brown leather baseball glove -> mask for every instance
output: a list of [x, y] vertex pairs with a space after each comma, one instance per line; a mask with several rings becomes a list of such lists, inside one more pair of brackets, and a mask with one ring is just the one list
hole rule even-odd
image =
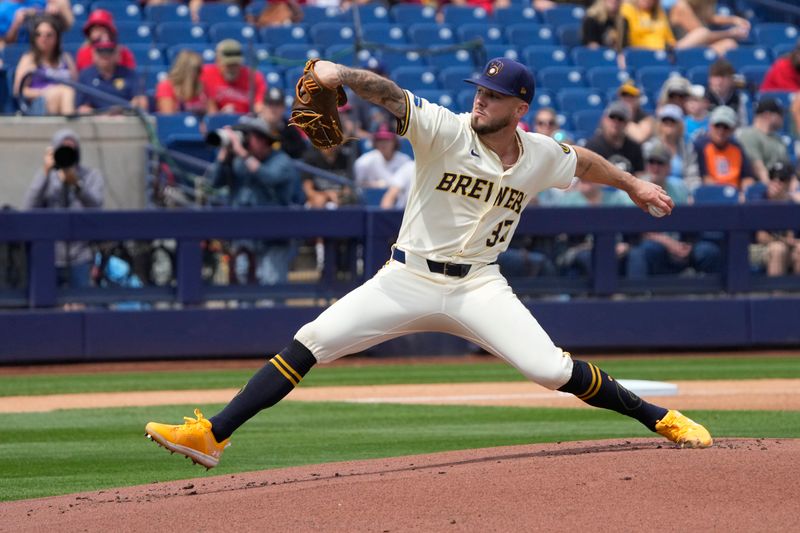
[[312, 59], [306, 62], [303, 73], [296, 85], [296, 97], [292, 107], [289, 124], [301, 128], [307, 135], [316, 148], [327, 148], [341, 144], [344, 140], [338, 109], [347, 102], [347, 97], [341, 85], [334, 89], [329, 89], [320, 83], [314, 71], [314, 65], [319, 59]]

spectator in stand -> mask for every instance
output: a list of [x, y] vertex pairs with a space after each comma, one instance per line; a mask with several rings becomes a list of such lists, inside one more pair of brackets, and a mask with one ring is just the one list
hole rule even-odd
[[74, 23], [74, 16], [69, 0], [6, 0], [0, 3], [0, 34], [2, 42], [6, 44], [30, 40], [29, 28], [34, 24], [37, 18], [46, 15], [55, 19], [61, 33], [70, 29]]
[[624, 171], [634, 174], [640, 174], [644, 169], [641, 146], [626, 135], [625, 129], [631, 118], [631, 112], [629, 106], [618, 100], [607, 106], [601, 119], [600, 126], [595, 134], [586, 144], [586, 148], [593, 150]]
[[617, 92], [618, 98], [629, 107], [631, 114], [631, 119], [627, 125], [625, 131], [628, 136], [634, 141], [641, 144], [652, 136], [655, 128], [655, 121], [654, 117], [645, 111], [641, 105], [641, 91], [630, 79], [620, 86]]
[[[693, 243], [684, 239], [678, 233], [650, 232], [644, 234], [640, 243], [630, 248], [627, 258], [626, 274], [629, 279], [645, 279], [651, 276], [671, 274], [678, 274], [690, 266], [700, 273], [718, 273], [721, 267], [721, 255], [719, 246], [713, 242], [703, 240]], [[683, 180], [669, 176], [669, 168], [671, 157], [669, 150], [661, 144], [657, 142], [652, 144], [646, 152], [646, 172], [643, 178], [664, 188], [673, 199], [676, 206], [686, 204], [688, 200], [688, 192]]]
[[799, 39], [794, 49], [790, 52], [776, 59], [767, 72], [762, 82], [760, 89], [761, 92], [772, 91], [800, 91], [800, 41]]
[[265, 93], [264, 106], [260, 114], [261, 118], [267, 123], [271, 130], [277, 132], [280, 136], [281, 149], [294, 159], [302, 158], [307, 146], [303, 136], [297, 128], [288, 125], [288, 121], [286, 117], [287, 106], [285, 94], [282, 90], [276, 87], [272, 87]]
[[684, 115], [680, 107], [673, 104], [666, 104], [657, 109], [656, 115], [658, 120], [654, 138], [643, 145], [645, 152], [650, 144], [658, 144], [670, 152], [670, 165], [668, 171], [670, 176], [683, 179], [686, 172], [686, 168], [691, 158], [688, 153], [690, 149], [684, 141], [683, 130]]
[[534, 119], [534, 125], [533, 132], [545, 135], [549, 137], [553, 137], [559, 128], [556, 111], [550, 107], [542, 107], [536, 111]]
[[621, 45], [620, 50], [630, 47], [663, 50], [687, 47], [680, 42], [676, 40], [671, 28], [666, 14], [660, 4], [660, 0], [625, 0], [620, 9], [622, 18]]
[[669, 11], [669, 20], [683, 47], [710, 47], [720, 55], [738, 46], [738, 41], [748, 38], [750, 28], [750, 22], [741, 17], [717, 13], [717, 0], [677, 0]]
[[748, 123], [747, 104], [747, 98], [743, 91], [737, 85], [735, 69], [731, 63], [724, 59], [719, 59], [709, 66], [709, 72], [708, 87], [705, 94], [710, 103], [710, 108], [712, 109], [720, 105], [724, 105], [730, 107], [736, 111], [738, 116], [739, 124], [743, 125]]
[[[82, 70], [89, 67], [93, 64], [93, 44], [99, 42], [112, 42], [117, 43], [117, 31], [113, 17], [109, 11], [101, 9], [97, 9], [92, 11], [89, 17], [83, 27], [83, 32], [87, 39], [78, 50], [76, 57], [76, 64], [78, 69]], [[119, 64], [124, 67], [134, 70], [136, 67], [135, 59], [132, 52], [125, 45], [119, 45]]]
[[[755, 174], [743, 149], [732, 137], [737, 126], [737, 116], [734, 110], [726, 106], [719, 106], [712, 111], [709, 119], [710, 127], [708, 134], [700, 137], [695, 141], [694, 150], [697, 161], [697, 175], [702, 183], [708, 185], [727, 185], [743, 190], [754, 182]], [[690, 181], [694, 177], [689, 175]]]
[[[43, 168], [37, 173], [32, 182], [23, 202], [23, 207], [27, 209], [46, 208], [77, 210], [99, 208], [103, 205], [105, 184], [104, 177], [98, 170], [84, 166], [80, 161], [80, 141], [78, 135], [70, 129], [63, 129], [56, 132], [45, 154]], [[93, 254], [88, 243], [84, 242], [56, 242], [55, 257], [59, 286], [78, 287], [89, 286]]]
[[242, 114], [250, 112], [260, 113], [263, 107], [266, 84], [262, 74], [243, 65], [244, 59], [241, 44], [233, 39], [225, 39], [218, 43], [216, 49], [216, 63], [204, 65], [201, 77], [208, 100], [208, 113], [237, 113]]
[[207, 97], [203, 89], [203, 85], [200, 79], [203, 63], [202, 57], [197, 53], [190, 50], [182, 50], [178, 55], [166, 78], [158, 83], [155, 91], [156, 107], [157, 113], [168, 114], [183, 112], [190, 112], [201, 116], [204, 115], [208, 106]]
[[[766, 231], [762, 230], [755, 233], [755, 243], [750, 246], [751, 263], [758, 267], [764, 268], [768, 276], [784, 276], [790, 271], [796, 274], [800, 274], [800, 241], [793, 230], [779, 231]], [[791, 163], [779, 163], [768, 169], [769, 178], [767, 182], [763, 200], [787, 203], [793, 203], [798, 200], [791, 193], [797, 189], [796, 175]]]
[[708, 129], [709, 113], [710, 104], [705, 94], [705, 88], [701, 85], [692, 85], [690, 88], [690, 93], [685, 106], [686, 113], [684, 121], [684, 140], [687, 145], [691, 145], [699, 134], [705, 133]]
[[35, 22], [31, 36], [31, 49], [20, 58], [14, 77], [14, 95], [23, 97], [29, 108], [28, 114], [37, 115], [70, 115], [74, 113], [75, 92], [73, 88], [53, 81], [47, 78], [69, 81], [77, 81], [77, 70], [71, 56], [61, 48], [61, 35], [57, 20], [47, 15]]
[[381, 200], [380, 206], [384, 209], [404, 209], [415, 173], [415, 164], [414, 160], [409, 160], [401, 166], [398, 170], [394, 172], [389, 180], [388, 187], [384, 195]]
[[[100, 41], [93, 44], [93, 56], [94, 64], [80, 72], [78, 81], [82, 84], [86, 85], [126, 101], [132, 106], [147, 110], [148, 103], [139, 79], [133, 70], [119, 65], [119, 52], [116, 43], [108, 41]], [[89, 113], [100, 111], [107, 113], [116, 113], [120, 111], [121, 104], [112, 104], [97, 96], [78, 91], [76, 94], [75, 105], [79, 113]]]
[[375, 132], [372, 137], [374, 148], [360, 156], [354, 163], [354, 172], [356, 184], [362, 188], [388, 188], [392, 176], [402, 165], [411, 159], [408, 155], [399, 151], [399, 141], [397, 135], [393, 132], [384, 128]]
[[[229, 126], [224, 129], [228, 141], [222, 143], [215, 162], [208, 170], [209, 179], [213, 187], [226, 189], [228, 196], [228, 205], [239, 208], [270, 206], [288, 206], [292, 204], [296, 186], [296, 172], [289, 156], [278, 147], [279, 136], [259, 117], [243, 116], [233, 128]], [[284, 241], [240, 241], [232, 245], [242, 253], [235, 253], [235, 268], [237, 283], [247, 283], [250, 279], [249, 273], [253, 272], [263, 286], [286, 282], [290, 263], [296, 248], [293, 243]]]
[[770, 178], [768, 169], [773, 168], [780, 164], [788, 166], [790, 160], [788, 151], [779, 134], [783, 126], [784, 111], [782, 106], [778, 100], [763, 96], [756, 105], [755, 114], [752, 126], [739, 129], [736, 133], [736, 137], [744, 149], [746, 154], [752, 165], [752, 169], [759, 181], [769, 184]]
[[682, 112], [685, 114], [687, 113], [686, 104], [690, 95], [691, 87], [689, 80], [679, 75], [672, 75], [663, 84], [660, 92], [657, 104], [661, 106], [665, 104], [674, 104], [681, 108]]
[[340, 176], [343, 180], [338, 182], [310, 172], [302, 172], [302, 187], [306, 197], [306, 206], [312, 208], [335, 208], [341, 205], [351, 204], [355, 203], [355, 197], [352, 186], [345, 186], [343, 181], [352, 181], [355, 152], [350, 142], [329, 148], [319, 149], [309, 146], [304, 153], [302, 158], [303, 162], [311, 166]]
[[606, 47], [619, 50], [621, 46], [619, 31], [622, 24], [620, 13], [621, 0], [595, 0], [591, 7], [587, 10], [582, 24], [581, 39], [582, 44], [591, 48]]

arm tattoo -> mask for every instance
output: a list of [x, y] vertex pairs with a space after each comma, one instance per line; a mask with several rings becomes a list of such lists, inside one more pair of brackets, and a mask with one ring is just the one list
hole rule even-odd
[[339, 65], [337, 71], [343, 84], [348, 86], [361, 97], [377, 105], [384, 107], [395, 116], [402, 119], [406, 112], [406, 101], [404, 91], [391, 80], [366, 70], [354, 69]]

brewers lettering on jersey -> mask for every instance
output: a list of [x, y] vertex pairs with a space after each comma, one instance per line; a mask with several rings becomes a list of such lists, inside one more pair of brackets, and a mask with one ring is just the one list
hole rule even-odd
[[255, 414], [284, 398], [313, 366], [367, 349], [388, 339], [419, 332], [444, 332], [467, 339], [514, 366], [526, 377], [551, 389], [572, 393], [585, 402], [630, 416], [679, 445], [704, 448], [713, 444], [707, 429], [680, 413], [643, 401], [593, 364], [576, 359], [555, 344], [526, 307], [516, 297], [494, 261], [506, 249], [528, 202], [539, 192], [550, 187], [568, 188], [573, 177], [622, 189], [646, 213], [651, 206], [669, 215], [674, 203], [660, 186], [638, 179], [585, 148], [560, 144], [549, 137], [520, 130], [518, 122], [528, 111], [535, 89], [532, 73], [524, 65], [503, 57], [490, 60], [479, 78], [464, 81], [477, 86], [471, 113], [456, 114], [398, 87], [394, 82], [371, 72], [320, 60], [315, 66], [317, 77], [328, 87], [346, 85], [363, 98], [386, 108], [398, 118], [398, 132], [412, 143], [416, 169], [397, 242], [391, 248], [388, 262], [374, 277], [329, 307], [315, 320], [303, 326], [286, 349], [271, 358], [221, 412], [208, 420], [196, 409], [196, 417], [181, 425], [148, 423], [145, 433], [158, 443], [208, 467], [215, 466], [232, 433]]

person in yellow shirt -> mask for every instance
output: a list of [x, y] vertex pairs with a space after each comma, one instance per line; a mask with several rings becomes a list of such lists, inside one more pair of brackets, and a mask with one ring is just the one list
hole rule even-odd
[[620, 10], [622, 17], [623, 31], [622, 47], [629, 47], [644, 48], [656, 50], [663, 50], [676, 47], [676, 41], [665, 12], [660, 4], [660, 0], [627, 0]]

